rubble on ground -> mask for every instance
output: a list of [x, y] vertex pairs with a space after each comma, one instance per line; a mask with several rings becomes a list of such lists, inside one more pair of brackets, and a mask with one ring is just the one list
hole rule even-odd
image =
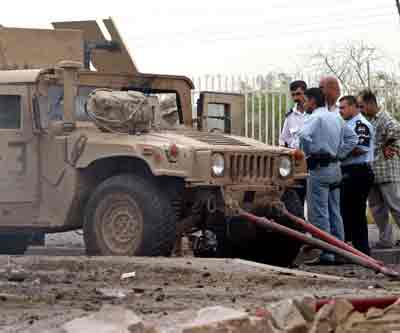
[[[74, 328], [87, 324], [86, 332], [132, 332], [133, 319], [139, 318], [143, 326], [138, 324], [136, 332], [168, 333], [227, 332], [271, 332], [275, 333], [288, 332], [362, 332], [368, 329], [372, 332], [378, 332], [383, 323], [397, 328], [400, 311], [397, 305], [388, 310], [375, 309], [363, 314], [354, 310], [351, 305], [338, 301], [333, 305], [327, 305], [316, 313], [315, 309], [321, 299], [366, 298], [378, 297], [384, 299], [400, 297], [400, 285], [397, 281], [363, 270], [361, 275], [367, 279], [351, 278], [349, 272], [356, 267], [346, 269], [342, 266], [333, 270], [317, 270], [322, 274], [280, 268], [233, 259], [182, 258], [76, 257], [55, 256], [51, 257], [36, 256], [10, 257], [0, 256], [0, 332], [7, 333], [80, 332]], [[124, 317], [101, 315], [106, 309], [111, 312], [117, 309]], [[121, 279], [124, 273], [133, 273], [129, 278]], [[104, 330], [96, 329], [96, 325], [100, 326]]]
[[[163, 324], [155, 326], [144, 321], [132, 311], [120, 306], [104, 306], [97, 312], [86, 317], [78, 318], [64, 324], [59, 332], [66, 333], [84, 332], [109, 333], [119, 332], [134, 333], [324, 333], [328, 332], [339, 333], [384, 333], [400, 330], [400, 304], [396, 303], [384, 309], [370, 308], [367, 313], [361, 313], [355, 310], [352, 304], [344, 299], [335, 299], [321, 307], [320, 311], [315, 311], [316, 300], [308, 297], [302, 299], [298, 298], [288, 299], [266, 305], [264, 311], [258, 311], [258, 315], [253, 316], [243, 310], [238, 310], [221, 306], [206, 307], [191, 313], [191, 319], [187, 318], [180, 322], [176, 322], [174, 326]], [[168, 316], [163, 320], [168, 323]]]

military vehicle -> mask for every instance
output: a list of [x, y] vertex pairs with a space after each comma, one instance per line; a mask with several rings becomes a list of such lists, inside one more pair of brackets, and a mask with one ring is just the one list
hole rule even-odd
[[[298, 252], [299, 244], [282, 236], [259, 229], [235, 217], [235, 205], [274, 218], [274, 205], [283, 201], [292, 212], [301, 215], [303, 210], [292, 188], [298, 179], [306, 178], [304, 157], [299, 151], [267, 145], [241, 135], [244, 100], [242, 95], [202, 92], [197, 104], [197, 111], [193, 112], [191, 94], [194, 87], [190, 79], [183, 76], [148, 74], [139, 72], [111, 18], [103, 21], [111, 37], [107, 40], [96, 21], [61, 22], [53, 23], [53, 29], [0, 28], [0, 251], [4, 253], [23, 253], [29, 244], [29, 235], [33, 232], [51, 233], [83, 229], [87, 255], [114, 255], [169, 256], [182, 234], [200, 231], [203, 235], [215, 235], [215, 255], [249, 258], [272, 264], [289, 265]], [[210, 244], [209, 237], [203, 236], [196, 246], [199, 253]], [[290, 223], [279, 216], [275, 216], [280, 223]]]

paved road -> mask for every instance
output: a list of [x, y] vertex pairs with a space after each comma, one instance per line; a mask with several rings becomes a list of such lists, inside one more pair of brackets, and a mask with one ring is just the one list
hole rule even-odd
[[[30, 247], [26, 254], [29, 255], [65, 256], [81, 256], [85, 254], [83, 238], [80, 232], [72, 232], [68, 232], [56, 234], [50, 234], [46, 236], [46, 247]], [[400, 264], [400, 246], [395, 248], [386, 250], [373, 250], [373, 256], [390, 264]], [[375, 225], [369, 225], [369, 239], [372, 247], [378, 239], [378, 231]], [[400, 230], [396, 227], [394, 227], [394, 239], [400, 239]]]
[[30, 247], [26, 253], [28, 255], [40, 255], [63, 256], [76, 256], [85, 254], [83, 238], [80, 232], [71, 231], [73, 232], [67, 232], [55, 234], [50, 234], [46, 235], [46, 247]]
[[84, 256], [85, 252], [84, 248], [78, 248], [56, 247], [52, 247], [48, 246], [44, 247], [38, 247], [34, 246], [36, 247], [30, 247], [26, 253], [25, 252], [26, 255], [45, 256]]

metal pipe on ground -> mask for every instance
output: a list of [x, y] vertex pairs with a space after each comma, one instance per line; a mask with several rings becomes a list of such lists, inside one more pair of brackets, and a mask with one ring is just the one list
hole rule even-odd
[[[356, 311], [363, 312], [367, 312], [369, 308], [373, 307], [376, 308], [383, 309], [393, 304], [398, 300], [400, 296], [385, 296], [387, 297], [367, 298], [343, 298], [351, 303]], [[335, 301], [335, 298], [324, 298], [326, 299], [321, 299], [316, 302], [316, 311], [319, 311], [322, 306], [331, 302]]]
[[271, 221], [264, 217], [259, 217], [247, 212], [240, 210], [239, 215], [246, 220], [263, 228], [269, 229], [296, 239], [304, 243], [315, 247], [341, 256], [355, 264], [365, 267], [393, 278], [400, 278], [400, 272], [395, 271], [392, 269], [381, 265], [372, 260], [369, 260], [365, 258], [326, 242], [319, 239], [311, 238], [302, 233], [279, 224], [275, 222]]
[[294, 215], [285, 209], [281, 211], [281, 212], [292, 221], [298, 225], [300, 225], [304, 230], [308, 232], [312, 235], [344, 250], [351, 252], [356, 255], [364, 258], [367, 260], [372, 261], [381, 266], [385, 264], [373, 258], [358, 250], [346, 243], [336, 238], [320, 229], [300, 218]]

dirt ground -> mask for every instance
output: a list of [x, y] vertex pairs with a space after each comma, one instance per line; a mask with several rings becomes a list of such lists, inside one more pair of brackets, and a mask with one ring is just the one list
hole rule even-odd
[[[351, 265], [332, 267], [313, 267], [306, 270], [316, 273], [324, 273], [331, 276], [319, 277], [313, 274], [305, 276], [300, 272], [293, 274], [286, 271], [276, 272], [262, 266], [243, 261], [232, 259], [162, 258], [142, 258], [65, 256], [69, 251], [82, 252], [79, 235], [74, 234], [74, 241], [62, 239], [61, 244], [52, 238], [48, 239], [48, 249], [31, 249], [27, 256], [0, 256], [0, 332], [45, 332], [57, 328], [65, 322], [97, 310], [104, 304], [121, 304], [132, 310], [148, 321], [158, 323], [181, 311], [196, 310], [205, 306], [220, 305], [246, 310], [252, 313], [269, 302], [294, 296], [313, 295], [318, 297], [335, 296], [371, 296], [400, 294], [400, 283], [361, 268]], [[135, 272], [136, 276], [121, 280], [121, 274]]]

